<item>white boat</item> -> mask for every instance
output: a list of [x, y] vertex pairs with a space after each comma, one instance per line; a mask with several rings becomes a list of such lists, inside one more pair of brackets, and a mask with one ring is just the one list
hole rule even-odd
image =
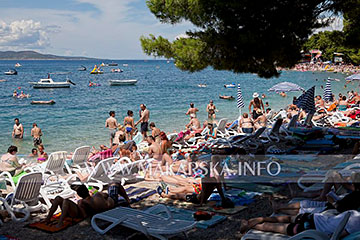
[[128, 67], [128, 64], [124, 63], [126, 64], [123, 64], [124, 67]]
[[9, 71], [3, 73], [6, 75], [16, 75], [19, 73], [14, 69], [10, 69], [12, 70], [7, 70]]
[[236, 86], [234, 83], [232, 84], [227, 84], [223, 86], [226, 88], [235, 88]]
[[205, 84], [198, 84], [198, 87], [201, 87], [204, 88], [208, 86]]
[[132, 79], [128, 80], [109, 80], [110, 85], [113, 86], [129, 85], [134, 85], [138, 82], [136, 81], [138, 80]]
[[48, 78], [44, 79], [40, 79], [40, 81], [38, 82], [29, 82], [33, 87], [34, 88], [70, 88], [71, 83], [72, 84], [74, 85], [76, 84], [69, 80], [68, 80], [64, 82], [54, 82], [51, 78]]
[[19, 63], [16, 63], [15, 66], [16, 67], [20, 67], [23, 66]]

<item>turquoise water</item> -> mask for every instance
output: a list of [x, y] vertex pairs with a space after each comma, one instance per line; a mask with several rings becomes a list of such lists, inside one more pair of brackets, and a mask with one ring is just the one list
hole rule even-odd
[[[121, 124], [128, 109], [133, 110], [137, 121], [140, 103], [145, 103], [151, 112], [150, 121], [154, 121], [162, 130], [169, 132], [181, 130], [188, 122], [188, 118], [185, 114], [190, 102], [194, 102], [196, 107], [200, 108], [199, 119], [203, 122], [206, 118], [206, 106], [209, 100], [213, 99], [216, 106], [219, 110], [217, 114], [218, 119], [225, 117], [232, 119], [237, 118], [238, 112], [236, 101], [220, 100], [219, 94], [236, 96], [236, 89], [224, 89], [223, 84], [240, 83], [246, 106], [243, 111], [248, 111], [247, 105], [251, 99], [253, 92], [265, 93], [271, 108], [276, 109], [282, 108], [292, 101], [292, 97], [301, 93], [291, 93], [285, 99], [274, 93], [268, 93], [267, 89], [280, 82], [285, 81], [295, 82], [306, 89], [316, 84], [317, 88], [316, 94], [323, 94], [320, 85], [325, 85], [324, 79], [328, 77], [340, 78], [342, 82], [333, 82], [333, 92], [337, 94], [349, 90], [355, 89], [357, 85], [350, 85], [344, 90], [345, 75], [330, 73], [297, 72], [287, 71], [283, 72], [279, 78], [261, 79], [252, 74], [234, 74], [230, 72], [208, 69], [192, 74], [178, 70], [172, 62], [168, 63], [164, 61], [122, 60], [117, 62], [120, 68], [124, 69], [124, 73], [110, 73], [110, 69], [115, 67], [106, 67], [104, 75], [90, 75], [89, 72], [95, 64], [100, 64], [100, 61], [20, 61], [22, 67], [18, 68], [18, 76], [1, 75], [0, 79], [6, 79], [6, 82], [0, 82], [1, 91], [0, 96], [0, 152], [5, 152], [10, 144], [16, 144], [20, 149], [20, 153], [29, 153], [32, 147], [32, 140], [30, 134], [32, 123], [37, 122], [42, 129], [44, 134], [43, 140], [47, 152], [63, 150], [72, 152], [77, 146], [109, 144], [108, 130], [103, 126], [110, 110], [116, 111], [116, 117]], [[48, 72], [68, 72], [73, 72], [67, 76], [77, 84], [69, 89], [33, 89], [27, 82], [39, 80], [46, 77]], [[25, 135], [23, 140], [17, 141], [10, 138], [15, 116], [19, 118], [25, 129]], [[134, 86], [109, 86], [108, 79], [138, 79], [138, 84]], [[30, 99], [15, 99], [11, 97], [13, 90], [19, 87], [26, 93], [32, 94]], [[30, 105], [31, 100], [48, 100], [53, 98], [57, 104], [49, 106]], [[0, 69], [1, 73], [13, 67], [16, 61], [0, 61]], [[61, 81], [66, 79], [66, 75], [52, 75], [54, 81]], [[101, 83], [100, 87], [88, 87], [89, 80]], [[89, 70], [85, 72], [76, 71], [80, 65], [86, 66]], [[206, 83], [208, 88], [198, 88], [199, 83]], [[129, 65], [123, 68], [124, 63]]]

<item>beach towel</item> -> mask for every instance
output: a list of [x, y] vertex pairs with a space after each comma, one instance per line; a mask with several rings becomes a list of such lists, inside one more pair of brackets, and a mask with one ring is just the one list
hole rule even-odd
[[[131, 186], [125, 189], [126, 192], [131, 201], [131, 203], [135, 203], [146, 198], [155, 194], [156, 194], [156, 190], [154, 190], [146, 188], [142, 188]], [[121, 197], [119, 197], [119, 201], [120, 203], [125, 201], [125, 199]]]
[[[195, 220], [193, 216], [195, 212], [190, 210], [181, 209], [173, 207], [168, 207], [174, 219], [184, 220], [189, 221], [193, 221]], [[204, 220], [198, 221], [196, 222], [196, 226], [197, 228], [206, 229], [215, 225], [223, 221], [228, 217], [225, 216], [215, 215], [214, 214], [210, 220]], [[162, 212], [156, 212], [156, 211], [152, 213], [165, 217], [167, 217], [166, 213]]]
[[113, 156], [113, 154], [111, 149], [107, 149], [107, 150], [97, 153], [90, 158], [89, 159], [90, 162], [93, 162], [97, 160], [99, 161], [109, 158]]
[[0, 235], [0, 240], [18, 240], [18, 238], [16, 238], [6, 235]]
[[64, 219], [63, 226], [59, 228], [56, 227], [56, 226], [61, 215], [61, 211], [60, 213], [56, 214], [51, 217], [50, 222], [49, 224], [45, 224], [43, 220], [29, 224], [28, 223], [27, 227], [36, 229], [49, 233], [53, 233], [61, 231], [68, 228], [69, 227], [75, 225], [83, 220], [84, 219], [76, 218], [72, 218], [68, 217]]

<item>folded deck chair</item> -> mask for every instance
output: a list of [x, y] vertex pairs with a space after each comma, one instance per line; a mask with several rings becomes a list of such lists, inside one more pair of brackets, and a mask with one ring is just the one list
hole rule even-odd
[[[21, 222], [26, 221], [29, 217], [31, 212], [42, 210], [44, 212], [48, 210], [48, 208], [38, 200], [40, 194], [40, 190], [42, 182], [42, 173], [38, 172], [36, 173], [29, 173], [21, 176], [17, 185], [14, 192], [7, 195], [5, 199], [0, 197], [0, 203], [2, 203], [5, 209], [11, 217], [13, 221], [17, 222]], [[19, 218], [15, 216], [16, 211], [25, 215]], [[23, 206], [21, 209], [16, 206], [19, 204]], [[10, 204], [6, 201], [10, 199]], [[1, 204], [0, 207], [1, 210]]]
[[[120, 224], [121, 225], [141, 232], [147, 236], [148, 238], [153, 237], [160, 239], [167, 239], [180, 233], [183, 233], [186, 237], [186, 232], [191, 229], [195, 227], [196, 222], [174, 219], [173, 218], [168, 208], [164, 205], [159, 204], [145, 211], [138, 210], [130, 208], [118, 207], [114, 209], [101, 213], [97, 214], [92, 217], [91, 224], [95, 231], [101, 234], [104, 234], [111, 229]], [[102, 220], [112, 224], [104, 229], [101, 229], [97, 224], [96, 220]], [[155, 210], [161, 210], [167, 213], [167, 218], [152, 213], [150, 213]]]
[[242, 240], [286, 240], [284, 239], [291, 240], [300, 240], [304, 239], [311, 240], [340, 240], [340, 237], [351, 215], [351, 212], [347, 212], [338, 226], [335, 230], [331, 237], [330, 237], [326, 234], [317, 230], [307, 230], [300, 233], [296, 235], [291, 237], [286, 235], [275, 233], [259, 231], [260, 230], [251, 230], [246, 233], [241, 239]]
[[[44, 200], [48, 207], [51, 207], [50, 199], [55, 199], [58, 195], [64, 198], [68, 198], [73, 196], [77, 193], [72, 189], [68, 183], [69, 177], [68, 179], [62, 178], [66, 175], [63, 168], [66, 168], [66, 159], [67, 151], [57, 151], [59, 152], [54, 152], [50, 154], [48, 159], [46, 162], [34, 167], [26, 168], [27, 171], [34, 172], [41, 172], [43, 177], [43, 184], [41, 188], [40, 192]], [[71, 174], [71, 170], [66, 170]]]
[[[114, 163], [114, 161], [118, 159], [117, 157], [111, 157], [113, 158], [108, 158], [100, 161], [96, 166], [92, 168], [89, 174], [84, 182], [82, 182], [87, 186], [93, 186], [98, 188], [100, 192], [102, 191], [104, 187], [113, 181], [112, 175]], [[81, 185], [82, 183], [77, 181], [72, 181], [76, 176], [74, 173], [69, 180], [70, 183], [76, 185], [76, 184]]]
[[228, 120], [227, 118], [224, 118], [220, 119], [217, 125], [217, 136], [220, 137], [226, 137], [230, 136], [230, 135], [226, 129], [225, 127]]
[[76, 149], [75, 150], [72, 156], [71, 163], [72, 164], [65, 164], [69, 165], [70, 169], [80, 169], [85, 168], [88, 166], [87, 161], [90, 151], [90, 147], [88, 146], [83, 146]]

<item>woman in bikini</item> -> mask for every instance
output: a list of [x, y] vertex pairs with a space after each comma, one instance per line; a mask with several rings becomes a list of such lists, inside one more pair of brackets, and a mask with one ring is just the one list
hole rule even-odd
[[213, 123], [215, 121], [216, 115], [215, 113], [217, 110], [213, 102], [213, 100], [210, 100], [209, 104], [207, 106], [206, 110], [208, 113], [208, 122]]
[[128, 110], [127, 115], [124, 119], [125, 133], [126, 141], [132, 140], [133, 136], [133, 131], [135, 127], [134, 125], [133, 112], [134, 111]]
[[259, 116], [254, 122], [253, 121], [255, 129], [258, 129], [262, 127], [266, 127], [267, 125], [267, 119], [265, 115], [264, 115], [260, 109], [259, 110], [258, 108], [257, 113]]
[[247, 134], [251, 134], [254, 130], [254, 124], [252, 120], [249, 117], [247, 113], [243, 113], [243, 117], [241, 119], [239, 123], [239, 127], [238, 131]]

